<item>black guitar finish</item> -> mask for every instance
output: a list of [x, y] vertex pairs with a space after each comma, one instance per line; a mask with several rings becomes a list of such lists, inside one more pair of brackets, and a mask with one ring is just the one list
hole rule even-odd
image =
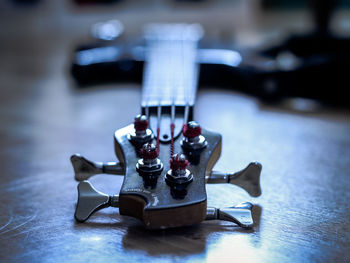
[[[134, 130], [133, 124], [128, 126], [115, 132], [115, 140], [117, 149], [116, 152], [122, 151], [123, 157], [118, 158], [120, 162], [124, 163], [126, 168], [125, 177], [119, 195], [136, 195], [140, 196], [146, 200], [146, 210], [152, 210], [181, 207], [206, 201], [205, 179], [207, 170], [210, 170], [215, 162], [210, 162], [212, 154], [216, 159], [219, 157], [221, 148], [221, 136], [220, 134], [202, 130], [202, 134], [207, 140], [207, 145], [200, 155], [200, 162], [196, 165], [192, 163], [188, 168], [194, 177], [193, 181], [187, 187], [187, 194], [183, 198], [174, 196], [169, 186], [164, 179], [166, 173], [170, 170], [169, 163], [170, 156], [168, 144], [160, 144], [159, 157], [164, 165], [163, 171], [157, 180], [155, 188], [144, 186], [144, 180], [135, 169], [135, 165], [139, 158], [135, 153], [134, 147], [130, 142], [127, 135]], [[174, 152], [179, 153], [183, 152], [179, 143], [183, 138], [183, 134], [175, 141], [175, 148]], [[123, 206], [122, 201], [119, 206]], [[218, 153], [214, 154], [216, 150]]]

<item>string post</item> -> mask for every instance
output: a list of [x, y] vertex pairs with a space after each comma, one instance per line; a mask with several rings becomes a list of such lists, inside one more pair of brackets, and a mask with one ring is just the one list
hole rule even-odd
[[158, 157], [158, 153], [157, 149], [155, 145], [151, 143], [146, 143], [148, 144], [144, 144], [141, 150], [141, 155], [145, 164], [149, 164], [153, 162]]
[[206, 147], [207, 143], [206, 139], [205, 138], [202, 134], [202, 130], [200, 125], [196, 122], [195, 121], [191, 121], [186, 124], [184, 124], [183, 129], [183, 135], [184, 137], [182, 141], [181, 140], [181, 145], [184, 149], [188, 151], [201, 150]]
[[147, 183], [147, 184], [154, 185], [155, 182], [153, 182], [160, 174], [163, 169], [163, 165], [161, 161], [158, 157], [158, 153], [157, 149], [155, 145], [151, 143], [146, 143], [148, 144], [144, 144], [141, 150], [141, 154], [142, 158], [139, 159], [136, 165], [136, 169], [140, 176], [142, 176]]
[[186, 173], [187, 168], [189, 165], [189, 163], [184, 154], [174, 154], [170, 159], [170, 167], [174, 176], [181, 176]]
[[171, 188], [172, 190], [172, 194], [174, 194], [176, 199], [177, 198], [184, 198], [184, 197], [187, 193], [186, 189], [189, 184], [193, 181], [193, 175], [189, 169], [187, 169], [189, 165], [189, 163], [184, 154], [174, 154], [170, 159], [170, 169], [165, 176], [166, 182]]
[[138, 148], [140, 148], [145, 144], [153, 140], [154, 136], [151, 130], [151, 129], [148, 128], [149, 124], [148, 120], [146, 115], [142, 115], [138, 114], [134, 119], [134, 127], [133, 131], [130, 132], [129, 137], [128, 135], [130, 141]]
[[200, 125], [196, 122], [195, 121], [191, 121], [186, 124], [184, 124], [183, 129], [183, 135], [187, 138], [194, 138], [200, 135], [201, 135], [201, 129]]
[[148, 120], [146, 115], [142, 115], [140, 114], [136, 116], [134, 120], [134, 127], [137, 135], [138, 134], [144, 134], [146, 131], [148, 127]]

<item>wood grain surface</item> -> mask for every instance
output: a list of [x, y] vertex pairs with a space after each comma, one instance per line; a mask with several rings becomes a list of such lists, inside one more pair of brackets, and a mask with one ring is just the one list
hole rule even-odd
[[[68, 75], [69, 53], [75, 45], [85, 38], [88, 27], [92, 22], [110, 18], [113, 11], [105, 14], [100, 10], [76, 17], [76, 9], [63, 10], [58, 1], [47, 1], [36, 10], [5, 8], [0, 17], [0, 160], [1, 165], [0, 188], [0, 262], [236, 262], [350, 262], [350, 117], [348, 111], [324, 109], [314, 113], [293, 112], [282, 108], [263, 106], [254, 99], [229, 91], [218, 90], [214, 87], [199, 90], [194, 117], [206, 128], [223, 134], [223, 152], [215, 170], [236, 171], [244, 167], [251, 161], [257, 160], [264, 164], [261, 179], [263, 194], [258, 198], [251, 198], [242, 190], [232, 185], [207, 185], [208, 206], [225, 207], [245, 201], [253, 202], [256, 225], [253, 230], [243, 230], [229, 223], [210, 221], [191, 227], [158, 231], [145, 230], [137, 219], [120, 216], [117, 208], [109, 208], [96, 213], [85, 223], [76, 223], [73, 216], [77, 197], [77, 191], [69, 158], [71, 154], [78, 152], [93, 160], [100, 161], [114, 160], [113, 137], [115, 129], [126, 126], [139, 111], [140, 85], [109, 85], [82, 90], [75, 89]], [[90, 179], [96, 188], [108, 194], [118, 194], [123, 180], [120, 176], [100, 175]], [[127, 19], [127, 12], [120, 16]]]

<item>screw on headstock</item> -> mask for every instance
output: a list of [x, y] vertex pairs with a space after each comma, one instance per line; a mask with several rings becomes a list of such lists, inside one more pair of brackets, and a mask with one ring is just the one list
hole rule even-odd
[[136, 145], [134, 146], [140, 147], [146, 143], [151, 141], [154, 137], [153, 133], [152, 133], [151, 129], [148, 128], [149, 124], [147, 117], [148, 116], [142, 115], [137, 115], [134, 120], [134, 131], [133, 131], [129, 134], [129, 138], [132, 143]]
[[206, 147], [207, 143], [206, 139], [202, 134], [201, 136], [202, 131], [200, 126], [197, 122], [193, 121], [189, 122], [183, 126], [183, 133], [184, 137], [181, 143], [182, 147], [187, 151], [196, 151], [201, 150]]

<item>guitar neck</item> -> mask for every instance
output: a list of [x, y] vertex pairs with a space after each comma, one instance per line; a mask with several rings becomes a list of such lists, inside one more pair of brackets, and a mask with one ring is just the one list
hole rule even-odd
[[144, 109], [146, 107], [169, 106], [173, 105], [178, 106], [193, 106], [195, 102], [195, 98], [197, 86], [198, 74], [198, 66], [196, 62], [197, 48], [198, 41], [202, 32], [198, 25], [178, 24], [167, 24], [159, 25], [150, 25], [145, 31], [145, 35], [147, 46], [146, 62], [144, 70], [142, 97], [142, 101], [141, 105]]

